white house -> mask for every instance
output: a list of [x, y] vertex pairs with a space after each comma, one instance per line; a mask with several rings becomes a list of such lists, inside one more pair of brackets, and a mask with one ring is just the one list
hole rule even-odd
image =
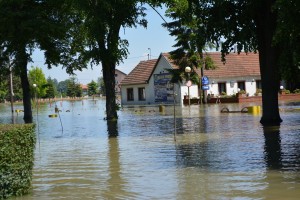
[[[222, 95], [220, 94], [224, 93], [230, 95], [236, 94], [239, 90], [243, 90], [250, 96], [254, 96], [257, 89], [261, 89], [261, 80], [259, 62], [259, 53], [243, 53], [243, 52], [239, 54], [235, 53], [231, 53], [226, 56], [226, 61], [224, 62], [221, 61], [221, 54], [218, 52], [212, 52], [207, 54], [207, 55], [211, 57], [214, 63], [218, 67], [214, 70], [204, 70], [204, 75], [209, 77], [210, 89], [209, 87], [208, 94]], [[197, 75], [198, 73], [200, 77], [200, 69], [196, 69]]]
[[[184, 97], [190, 93], [190, 98], [199, 98], [199, 85], [192, 85], [188, 88], [185, 83], [173, 85], [170, 81], [171, 79], [171, 75], [167, 70], [178, 69], [178, 67], [171, 61], [169, 53], [162, 53], [159, 58], [140, 62], [121, 82], [121, 101], [122, 105], [135, 105], [158, 104], [174, 104], [174, 92], [175, 94], [175, 104], [182, 104]], [[204, 70], [204, 75], [208, 77], [209, 81], [209, 85], [208, 94], [220, 95], [225, 92], [228, 95], [234, 94], [238, 92], [238, 90], [244, 90], [251, 96], [256, 92], [256, 88], [260, 88], [261, 85], [260, 80], [258, 54], [251, 53], [247, 54], [243, 53], [239, 54], [230, 54], [226, 56], [226, 63], [221, 62], [221, 53], [208, 53], [217, 67], [215, 70]], [[194, 69], [197, 74], [201, 77], [200, 69]]]

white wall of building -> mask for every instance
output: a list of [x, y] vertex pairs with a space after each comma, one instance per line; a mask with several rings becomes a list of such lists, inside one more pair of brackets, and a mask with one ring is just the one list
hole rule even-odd
[[207, 93], [208, 94], [220, 95], [219, 92], [218, 83], [226, 83], [226, 89], [227, 95], [233, 95], [237, 93], [238, 91], [238, 82], [243, 81], [245, 82], [245, 90], [249, 95], [250, 96], [254, 96], [256, 91], [256, 80], [260, 80], [260, 77], [234, 77], [236, 78], [225, 79], [221, 78], [217, 79], [210, 79], [210, 88]]
[[[145, 105], [150, 103], [147, 101], [150, 91], [149, 93], [149, 89], [148, 84], [140, 84], [136, 85], [130, 85], [122, 86], [121, 89], [121, 104], [124, 105]], [[145, 88], [145, 93], [146, 99], [144, 100], [139, 100], [138, 92], [138, 88]], [[127, 99], [127, 89], [128, 89], [131, 88], [133, 89], [133, 94], [134, 100], [132, 101], [130, 100], [129, 102]]]

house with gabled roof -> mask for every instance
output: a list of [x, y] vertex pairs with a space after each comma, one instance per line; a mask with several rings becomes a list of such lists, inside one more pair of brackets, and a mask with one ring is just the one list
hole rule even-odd
[[[135, 105], [158, 104], [173, 104], [175, 99], [175, 104], [183, 104], [183, 99], [187, 97], [189, 89], [190, 98], [199, 99], [199, 86], [194, 84], [188, 88], [185, 83], [173, 85], [170, 81], [171, 79], [171, 75], [168, 71], [168, 69], [178, 69], [178, 66], [173, 62], [168, 53], [161, 53], [159, 58], [140, 62], [123, 80], [121, 83], [121, 103], [124, 105]], [[233, 53], [226, 56], [226, 62], [221, 62], [221, 53], [207, 53], [207, 56], [211, 57], [216, 67], [216, 70], [204, 70], [204, 74], [209, 80], [209, 85], [207, 85], [207, 94], [214, 95], [220, 95], [225, 93], [228, 95], [234, 94], [241, 90], [245, 90], [250, 96], [255, 94], [257, 88], [261, 88], [258, 54], [250, 53], [243, 53], [237, 54]], [[201, 77], [200, 69], [193, 69], [197, 74]]]
[[[222, 95], [220, 94], [235, 95], [238, 91], [243, 90], [249, 95], [247, 96], [253, 96], [256, 92], [257, 89], [261, 89], [261, 81], [259, 59], [259, 53], [246, 53], [242, 52], [239, 54], [235, 53], [231, 53], [225, 56], [225, 62], [221, 61], [221, 53], [217, 52], [211, 52], [206, 55], [210, 56], [214, 63], [217, 68], [213, 70], [204, 70], [204, 76], [208, 76], [210, 84], [208, 94]], [[201, 77], [200, 69], [196, 69], [197, 74]]]

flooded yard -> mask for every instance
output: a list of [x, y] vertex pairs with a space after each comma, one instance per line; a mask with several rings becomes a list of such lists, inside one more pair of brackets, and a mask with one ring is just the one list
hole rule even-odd
[[[105, 100], [85, 100], [73, 102], [65, 101], [55, 103], [61, 111], [59, 117], [49, 119], [48, 114], [54, 114], [54, 105], [42, 104], [38, 111], [34, 109], [34, 120], [37, 124], [38, 141], [36, 147], [32, 194], [16, 198], [17, 200], [97, 199], [219, 199], [300, 199], [300, 103], [288, 103], [280, 105], [283, 122], [280, 127], [264, 129], [259, 122], [261, 116], [244, 113], [220, 113], [222, 107], [227, 107], [231, 110], [240, 110], [248, 104], [214, 104], [202, 106], [194, 105], [183, 107], [176, 107], [176, 142], [174, 138], [174, 113], [173, 106], [165, 106], [165, 113], [160, 113], [158, 106], [150, 107], [138, 107], [124, 108], [118, 112], [119, 116], [117, 137], [109, 137], [105, 118]], [[11, 123], [10, 106], [1, 104], [0, 109], [0, 123]], [[22, 113], [15, 120], [22, 123]]]

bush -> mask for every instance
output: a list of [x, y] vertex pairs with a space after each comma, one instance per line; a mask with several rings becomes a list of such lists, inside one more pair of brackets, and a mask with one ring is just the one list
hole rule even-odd
[[4, 199], [13, 196], [20, 196], [28, 193], [31, 188], [32, 172], [33, 167], [34, 163], [34, 151], [36, 139], [35, 134], [35, 126], [32, 124], [14, 125], [10, 125], [6, 124], [4, 125], [0, 125], [0, 199]]
[[296, 89], [292, 92], [295, 93], [300, 93], [300, 89]]

